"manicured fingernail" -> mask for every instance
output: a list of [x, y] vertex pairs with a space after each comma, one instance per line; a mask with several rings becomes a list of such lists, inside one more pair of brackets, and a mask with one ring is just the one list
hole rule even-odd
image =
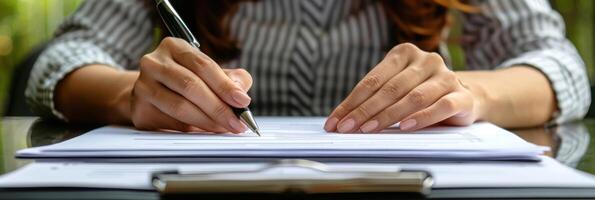
[[349, 119], [343, 122], [344, 123], [339, 124], [338, 129], [339, 132], [348, 132], [352, 130], [353, 129], [355, 125], [355, 121], [353, 119]]
[[411, 119], [404, 121], [400, 123], [400, 129], [403, 130], [408, 130], [414, 127], [417, 123], [418, 122], [414, 119]]
[[367, 133], [372, 131], [377, 128], [379, 124], [377, 120], [373, 120], [368, 122], [367, 122], [360, 128], [362, 132]]
[[242, 83], [238, 80], [232, 80], [234, 81], [234, 85], [235, 83], [237, 87], [238, 86], [240, 88], [242, 88]]
[[326, 131], [330, 131], [334, 129], [336, 127], [339, 120], [337, 118], [333, 117], [333, 118], [328, 119], [324, 127], [324, 128]]
[[241, 131], [241, 132], [245, 131], [247, 127], [243, 124], [237, 119], [230, 119], [228, 123], [229, 123], [229, 124], [234, 130]]
[[251, 99], [246, 93], [239, 91], [235, 91], [233, 92], [232, 93], [232, 97], [236, 102], [237, 103], [241, 105], [246, 106], [250, 103]]

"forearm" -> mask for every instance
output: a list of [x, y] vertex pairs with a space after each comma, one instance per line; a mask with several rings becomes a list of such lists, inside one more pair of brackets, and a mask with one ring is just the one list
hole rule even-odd
[[500, 70], [490, 71], [461, 71], [456, 73], [459, 78], [480, 100], [480, 114], [479, 119], [488, 121], [507, 128], [536, 126], [546, 123], [557, 109], [555, 97], [554, 93], [547, 78], [540, 72], [536, 69], [526, 66], [517, 66]]
[[54, 95], [54, 100], [57, 110], [63, 113], [69, 121], [73, 122], [92, 123], [122, 124], [130, 124], [130, 96], [134, 83], [138, 76], [138, 72], [124, 71], [118, 70], [108, 66], [102, 65], [90, 65], [81, 68], [71, 73], [62, 80], [56, 87]]

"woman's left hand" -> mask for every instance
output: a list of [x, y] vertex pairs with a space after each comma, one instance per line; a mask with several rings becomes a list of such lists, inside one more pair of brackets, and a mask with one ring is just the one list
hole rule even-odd
[[396, 46], [388, 53], [383, 60], [362, 79], [344, 101], [331, 113], [324, 126], [325, 130], [331, 132], [376, 132], [400, 122], [400, 129], [407, 131], [415, 130], [441, 122], [451, 125], [469, 125], [478, 119], [481, 113], [481, 98], [471, 92], [457, 77], [454, 72], [448, 69], [440, 55], [423, 51], [412, 44], [405, 43]]

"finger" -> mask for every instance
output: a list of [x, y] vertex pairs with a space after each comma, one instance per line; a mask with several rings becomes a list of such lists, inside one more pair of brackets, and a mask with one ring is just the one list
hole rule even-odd
[[230, 132], [224, 129], [220, 130], [222, 131], [217, 131], [207, 130], [196, 127], [192, 127], [187, 131], [185, 132], [197, 132], [202, 133], [206, 132], [215, 133], [228, 133]]
[[[148, 101], [155, 106], [161, 111], [165, 113], [171, 117], [181, 121], [206, 130], [216, 132], [221, 132], [227, 130], [236, 133], [244, 131], [244, 129], [239, 129], [230, 125], [227, 121], [222, 122], [217, 122], [211, 118], [199, 107], [192, 103], [182, 96], [179, 95], [159, 83], [152, 81], [143, 81], [144, 84], [139, 85], [140, 92], [145, 91], [147, 92], [146, 96], [149, 96]], [[232, 113], [232, 119], [237, 119]]]
[[[454, 92], [446, 95], [433, 104], [427, 108], [412, 114], [404, 119], [400, 124], [401, 130], [410, 131], [419, 129], [438, 123], [454, 116], [460, 113], [470, 113], [473, 105], [471, 97], [462, 92]], [[467, 122], [468, 124], [473, 123], [469, 119]]]
[[[194, 74], [188, 69], [172, 61], [154, 61], [152, 57], [143, 57], [142, 61], [145, 66], [142, 70], [167, 87], [195, 103], [206, 101], [198, 94], [204, 94], [203, 90], [211, 90], [204, 81]], [[232, 102], [231, 106], [238, 107], [243, 107], [243, 105], [236, 102]]]
[[[461, 110], [461, 111], [450, 117], [441, 122], [441, 123], [449, 125], [455, 125], [460, 126], [469, 125], [473, 123], [478, 119], [477, 116], [478, 115], [476, 111], [478, 105], [476, 104], [474, 100], [472, 100], [472, 102], [468, 105], [464, 106]], [[467, 95], [469, 99], [473, 99], [473, 97], [468, 91], [466, 94]]]
[[249, 105], [251, 99], [243, 89], [239, 87], [227, 76], [219, 65], [209, 57], [183, 40], [171, 41], [173, 47], [171, 53], [174, 61], [187, 68], [202, 79], [214, 92], [218, 96], [225, 102], [236, 107], [245, 107]]
[[140, 116], [132, 117], [138, 119], [133, 121], [133, 123], [136, 128], [142, 130], [172, 130], [185, 132], [191, 130], [192, 126], [175, 119], [165, 114], [149, 103], [147, 101], [146, 105], [143, 105], [141, 110], [136, 113], [138, 115], [142, 115], [146, 113], [151, 113], [150, 119], [145, 116]]
[[251, 87], [253, 83], [253, 81], [251, 75], [245, 69], [241, 68], [237, 68], [235, 69], [224, 69], [224, 71], [227, 75], [233, 81], [245, 91], [247, 92]]
[[329, 116], [324, 127], [326, 131], [335, 131], [339, 120], [344, 118], [345, 115], [358, 106], [379, 90], [381, 86], [406, 67], [411, 61], [415, 60], [417, 48], [411, 45], [405, 45], [402, 50], [396, 51], [398, 53], [390, 53], [359, 82], [345, 99], [343, 102], [341, 102]]
[[[161, 69], [154, 70], [150, 69], [146, 70], [149, 75], [153, 77], [162, 84], [183, 96], [197, 106], [212, 119], [218, 124], [235, 133], [244, 131], [245, 127], [233, 113], [230, 107], [217, 96], [207, 85], [203, 80], [193, 74], [187, 69], [174, 62], [170, 62], [166, 64], [155, 64], [153, 67]], [[146, 61], [145, 65], [155, 63]], [[242, 106], [238, 104], [235, 106]]]
[[356, 130], [365, 122], [380, 112], [393, 104], [399, 100], [414, 88], [430, 77], [433, 71], [428, 70], [424, 70], [424, 65], [420, 62], [416, 63], [413, 63], [412, 66], [408, 67], [395, 76], [382, 86], [375, 94], [353, 110], [339, 121], [338, 125], [337, 125], [339, 132], [348, 132]]
[[407, 95], [394, 104], [382, 111], [365, 123], [359, 128], [364, 132], [368, 132], [380, 130], [390, 126], [400, 121], [405, 117], [413, 113], [428, 107], [430, 105], [437, 101], [441, 97], [452, 91], [456, 88], [456, 84], [446, 84], [441, 82], [439, 77], [434, 77], [411, 90]]

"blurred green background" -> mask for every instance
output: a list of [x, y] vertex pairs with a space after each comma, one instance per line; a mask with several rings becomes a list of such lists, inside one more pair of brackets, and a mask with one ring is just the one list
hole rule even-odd
[[[10, 85], [16, 66], [27, 56], [30, 51], [38, 45], [50, 39], [54, 30], [66, 16], [75, 10], [82, 0], [0, 0], [0, 113], [1, 115], [4, 111]], [[594, 4], [594, 0], [552, 0], [551, 2], [554, 8], [558, 10], [564, 17], [567, 25], [567, 35], [577, 47], [588, 66], [589, 74], [593, 86], [593, 78], [595, 59], [595, 53], [593, 49], [595, 42], [593, 38], [594, 34], [594, 15], [593, 17]], [[460, 48], [456, 44], [458, 32], [455, 26], [449, 46], [453, 60], [453, 64], [458, 69], [464, 68], [464, 57]]]

